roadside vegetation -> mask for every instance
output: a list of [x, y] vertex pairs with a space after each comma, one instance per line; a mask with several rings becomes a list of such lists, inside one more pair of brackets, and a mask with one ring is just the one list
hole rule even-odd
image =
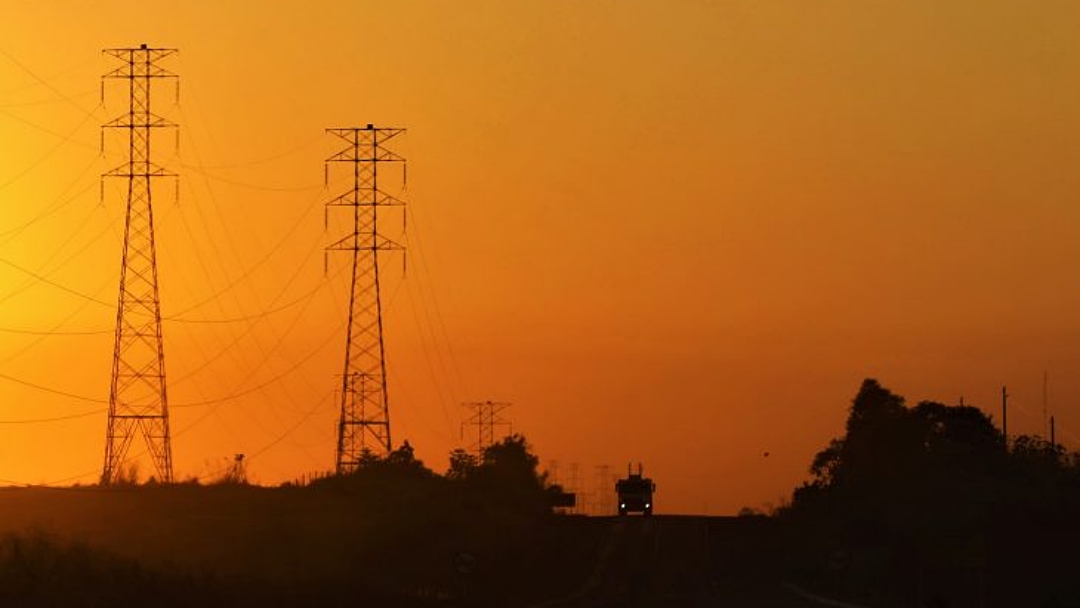
[[973, 407], [924, 402], [909, 408], [901, 397], [868, 378], [853, 400], [844, 435], [834, 440], [814, 457], [810, 470], [812, 478], [794, 492], [792, 502], [778, 513], [786, 546], [787, 569], [809, 588], [867, 605], [933, 607], [1080, 606], [1080, 589], [1075, 574], [1074, 559], [1080, 528], [1080, 456], [1037, 436], [1004, 437], [988, 415]]

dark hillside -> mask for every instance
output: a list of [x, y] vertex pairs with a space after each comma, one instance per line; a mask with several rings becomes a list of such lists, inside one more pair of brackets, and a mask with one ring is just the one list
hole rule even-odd
[[[331, 606], [354, 598], [394, 598], [395, 604], [459, 601], [464, 594], [471, 605], [508, 605], [546, 597], [579, 584], [591, 567], [602, 532], [578, 519], [552, 515], [547, 493], [521, 440], [514, 445], [509, 439], [500, 460], [475, 464], [461, 477], [451, 480], [432, 473], [416, 461], [375, 461], [353, 476], [323, 479], [304, 487], [265, 488], [236, 484], [66, 488], [11, 488], [0, 490], [0, 533], [10, 533], [9, 547], [31, 547], [44, 558], [28, 560], [26, 551], [7, 550], [9, 588], [80, 598], [69, 605], [91, 605], [97, 582], [139, 580], [139, 585], [123, 583], [122, 587], [149, 593], [174, 588], [186, 590], [175, 597], [233, 598], [229, 605], [244, 605], [268, 594], [277, 601], [295, 597], [300, 606], [315, 597]], [[66, 594], [68, 584], [89, 592]]]

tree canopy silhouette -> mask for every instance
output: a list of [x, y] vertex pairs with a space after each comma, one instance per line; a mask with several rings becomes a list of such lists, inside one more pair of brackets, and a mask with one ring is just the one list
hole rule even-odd
[[[899, 589], [910, 583], [903, 576], [928, 579], [936, 573], [953, 584], [962, 573], [999, 567], [1011, 573], [1032, 569], [1032, 576], [1049, 580], [1062, 562], [1052, 557], [1068, 545], [1059, 539], [1079, 536], [1080, 526], [1072, 515], [1080, 506], [1080, 469], [1077, 457], [1041, 438], [1022, 436], [1007, 441], [990, 417], [977, 408], [924, 401], [914, 407], [873, 379], [866, 379], [852, 401], [843, 437], [834, 439], [814, 457], [810, 467], [811, 480], [798, 488], [784, 516], [818, 535], [807, 543], [841, 546], [868, 579], [892, 580]], [[964, 596], [954, 589], [952, 597], [962, 605]]]
[[449, 481], [462, 482], [463, 491], [475, 496], [482, 496], [486, 499], [513, 505], [517, 508], [533, 512], [549, 511], [553, 503], [552, 495], [558, 490], [548, 486], [546, 476], [538, 471], [539, 458], [533, 453], [525, 437], [515, 433], [485, 448], [480, 458], [462, 450], [456, 450], [450, 454], [450, 467], [446, 476]]

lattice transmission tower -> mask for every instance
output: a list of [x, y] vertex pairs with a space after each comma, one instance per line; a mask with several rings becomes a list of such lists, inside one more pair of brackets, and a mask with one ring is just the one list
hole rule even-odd
[[115, 482], [121, 474], [134, 438], [143, 437], [157, 480], [169, 484], [173, 479], [168, 408], [152, 203], [152, 182], [157, 178], [177, 176], [151, 160], [151, 149], [155, 130], [177, 128], [176, 124], [155, 113], [151, 105], [152, 84], [163, 79], [179, 82], [177, 75], [164, 67], [162, 62], [176, 53], [176, 49], [149, 48], [144, 44], [137, 48], [106, 49], [104, 53], [118, 62], [118, 66], [103, 76], [102, 89], [105, 96], [105, 82], [113, 80], [126, 81], [128, 108], [126, 112], [103, 125], [104, 129], [118, 129], [126, 134], [128, 157], [126, 162], [103, 174], [103, 178], [118, 178], [127, 181], [127, 203], [111, 381], [105, 456], [101, 480], [104, 485]]
[[352, 210], [351, 228], [347, 234], [328, 246], [327, 250], [351, 252], [352, 266], [348, 323], [340, 398], [340, 411], [336, 457], [336, 470], [339, 475], [354, 470], [365, 454], [385, 456], [392, 448], [380, 284], [380, 252], [404, 249], [401, 245], [386, 236], [380, 229], [380, 208], [404, 206], [404, 202], [379, 188], [379, 166], [389, 163], [404, 163], [404, 158], [390, 149], [386, 143], [404, 132], [404, 128], [379, 128], [369, 124], [364, 127], [332, 128], [326, 131], [346, 143], [341, 149], [326, 160], [327, 175], [332, 163], [349, 163], [352, 170], [352, 188], [327, 203], [327, 208], [343, 207]]
[[618, 510], [617, 496], [614, 490], [618, 477], [612, 473], [612, 469], [610, 465], [596, 465], [595, 472], [595, 481], [593, 507], [594, 514], [600, 516], [615, 515]]
[[474, 435], [475, 439], [468, 449], [476, 454], [478, 459], [482, 461], [485, 450], [496, 442], [496, 429], [501, 428], [506, 430], [504, 436], [508, 436], [512, 431], [512, 426], [509, 420], [501, 414], [513, 404], [504, 402], [483, 401], [466, 403], [461, 405], [469, 410], [471, 415], [462, 422], [462, 432], [465, 426], [475, 427]]

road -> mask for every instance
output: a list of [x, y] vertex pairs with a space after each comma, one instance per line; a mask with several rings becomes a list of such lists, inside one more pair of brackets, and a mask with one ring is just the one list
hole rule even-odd
[[808, 599], [782, 584], [761, 565], [769, 563], [770, 557], [753, 545], [757, 536], [747, 522], [734, 518], [657, 516], [653, 517], [627, 517], [608, 520], [609, 533], [599, 553], [594, 570], [584, 585], [573, 594], [538, 604], [532, 608], [686, 608], [712, 607], [737, 608], [820, 608], [829, 604]]

